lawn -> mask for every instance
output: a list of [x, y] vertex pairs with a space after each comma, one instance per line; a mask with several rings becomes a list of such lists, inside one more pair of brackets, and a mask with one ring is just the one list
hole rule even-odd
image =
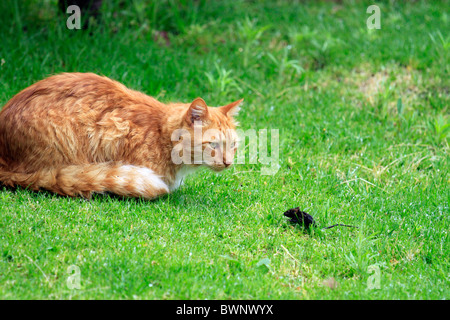
[[[66, 29], [67, 14], [59, 12], [55, 1], [2, 1], [0, 5], [0, 106], [25, 87], [52, 74], [69, 71], [96, 72], [164, 101], [191, 101], [200, 95], [209, 105], [222, 105], [244, 97], [245, 102], [238, 117], [242, 129], [279, 129], [279, 169], [274, 175], [261, 175], [262, 163], [248, 164], [238, 164], [220, 174], [205, 170], [189, 177], [177, 192], [153, 201], [97, 195], [91, 200], [62, 197], [45, 192], [34, 193], [24, 189], [0, 189], [0, 299], [450, 299], [449, 130], [449, 1], [379, 1], [381, 29], [368, 29], [366, 22], [371, 15], [365, 11], [372, 2], [352, 1], [348, 3], [276, 1], [166, 1], [146, 3], [142, 1], [104, 1], [101, 21], [90, 21], [89, 30]], [[308, 232], [287, 222], [282, 212], [297, 206], [311, 214], [319, 225]], [[360, 228], [320, 228], [337, 223], [354, 225]], [[72, 286], [79, 279], [79, 289]]]

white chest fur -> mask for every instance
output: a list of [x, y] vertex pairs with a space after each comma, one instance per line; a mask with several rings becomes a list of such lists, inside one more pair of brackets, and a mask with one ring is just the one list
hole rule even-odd
[[176, 174], [174, 183], [171, 185], [170, 190], [173, 191], [180, 187], [182, 184], [185, 178], [185, 177], [194, 172], [199, 168], [197, 167], [187, 165], [183, 165], [177, 172]]

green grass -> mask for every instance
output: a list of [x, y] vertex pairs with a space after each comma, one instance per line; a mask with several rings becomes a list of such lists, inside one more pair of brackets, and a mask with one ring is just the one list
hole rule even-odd
[[[97, 72], [164, 101], [190, 101], [201, 95], [209, 105], [220, 105], [245, 97], [245, 102], [239, 117], [242, 129], [280, 129], [280, 170], [273, 176], [260, 175], [261, 164], [237, 165], [220, 175], [205, 170], [187, 179], [183, 188], [154, 202], [97, 195], [90, 201], [60, 197], [46, 192], [36, 193], [21, 189], [0, 191], [0, 298], [6, 299], [446, 299], [450, 298], [449, 137], [449, 1], [416, 1], [413, 5], [399, 1], [381, 2], [381, 30], [366, 29], [366, 8], [373, 3], [354, 1], [341, 5], [332, 2], [252, 1], [167, 1], [144, 6], [138, 1], [113, 1], [103, 7], [103, 22], [91, 24], [91, 31], [65, 29], [66, 15], [57, 12], [55, 1], [9, 1], [0, 3], [0, 84], [0, 105], [4, 105], [16, 92], [51, 74], [66, 71]], [[296, 205], [313, 215], [321, 227], [337, 223], [357, 225], [360, 229], [340, 228], [307, 232], [288, 224], [281, 213]], [[77, 265], [81, 272], [81, 290], [67, 288], [68, 266]], [[380, 289], [369, 289], [372, 265], [380, 269]], [[160, 30], [169, 32], [170, 45], [157, 39]]]

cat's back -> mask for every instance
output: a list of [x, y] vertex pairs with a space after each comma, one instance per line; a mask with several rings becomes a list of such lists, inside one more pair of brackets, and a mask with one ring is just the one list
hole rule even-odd
[[[9, 163], [17, 163], [21, 165], [26, 162], [24, 157], [30, 157], [31, 161], [37, 155], [45, 163], [79, 161], [89, 161], [93, 159], [112, 160], [119, 152], [119, 148], [112, 146], [111, 141], [115, 141], [123, 147], [130, 131], [134, 130], [132, 136], [138, 136], [143, 126], [151, 127], [158, 133], [159, 128], [158, 115], [164, 112], [164, 105], [147, 95], [127, 88], [122, 84], [108, 78], [91, 73], [63, 73], [42, 80], [21, 91], [12, 98], [0, 112], [0, 164], [8, 159]], [[34, 165], [41, 165], [34, 160]]]
[[135, 98], [133, 95], [139, 96], [139, 93], [135, 93], [121, 84], [108, 78], [91, 73], [63, 73], [57, 75], [51, 76], [36, 83], [24, 89], [17, 94], [5, 105], [0, 114], [0, 119], [10, 116], [43, 117], [47, 117], [49, 113], [57, 112], [61, 115], [81, 112], [106, 107], [114, 100], [116, 105], [120, 105], [122, 100], [129, 100]]

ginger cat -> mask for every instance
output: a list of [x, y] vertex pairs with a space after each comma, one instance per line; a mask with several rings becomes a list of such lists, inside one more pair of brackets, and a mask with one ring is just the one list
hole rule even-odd
[[[19, 186], [36, 191], [42, 188], [62, 195], [90, 197], [92, 193], [110, 192], [118, 195], [151, 199], [170, 192], [179, 186], [185, 174], [201, 166], [206, 166], [214, 170], [219, 171], [230, 166], [236, 150], [235, 116], [242, 100], [218, 108], [210, 107], [199, 97], [189, 104], [180, 103], [164, 104], [149, 96], [130, 89], [111, 79], [90, 73], [63, 73], [40, 81], [23, 90], [12, 98], [0, 112], [0, 183], [12, 187]], [[193, 160], [195, 152], [209, 152], [214, 160], [210, 161], [176, 163], [172, 160], [174, 147], [181, 141], [193, 147], [188, 155], [184, 150], [183, 159]], [[193, 136], [196, 128], [202, 133], [213, 128], [217, 134], [202, 137], [196, 142], [185, 140], [186, 134], [172, 142], [174, 132], [181, 130]]]

